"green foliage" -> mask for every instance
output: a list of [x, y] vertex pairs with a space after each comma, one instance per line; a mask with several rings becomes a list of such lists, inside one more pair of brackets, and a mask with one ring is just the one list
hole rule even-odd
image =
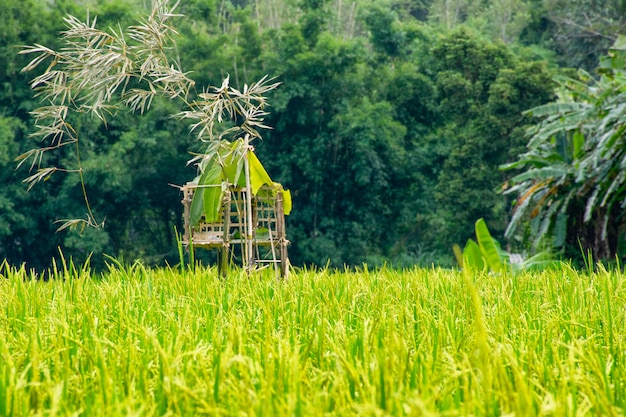
[[[231, 1], [181, 1], [177, 9], [185, 18], [171, 17], [179, 33], [170, 32], [177, 47], [163, 50], [169, 66], [186, 70], [183, 76], [201, 86], [219, 85], [226, 77], [237, 91], [270, 73], [283, 83], [279, 91], [269, 92], [268, 124], [276, 128], [253, 145], [272, 178], [290, 185], [298, 209], [287, 221], [294, 264], [351, 264], [392, 262], [396, 264], [453, 264], [448, 247], [471, 237], [475, 219], [483, 217], [499, 240], [510, 218], [509, 209], [515, 194], [498, 195], [497, 188], [516, 172], [499, 172], [496, 167], [513, 161], [526, 150], [524, 132], [532, 120], [521, 112], [553, 100], [550, 69], [558, 63], [589, 68], [616, 36], [622, 20], [619, 2], [541, 0], [455, 1], [359, 0], [355, 1], [243, 0]], [[137, 16], [147, 13], [145, 0], [36, 1], [0, 2], [3, 35], [0, 39], [0, 107], [3, 155], [0, 194], [0, 256], [39, 267], [46, 265], [61, 245], [76, 259], [84, 259], [92, 249], [152, 263], [176, 259], [174, 225], [180, 229], [180, 194], [170, 184], [182, 184], [197, 174], [185, 168], [189, 152], [205, 152], [180, 121], [168, 117], [188, 108], [178, 102], [154, 98], [150, 112], [131, 118], [120, 105], [111, 118], [104, 110], [105, 123], [77, 113], [65, 120], [79, 132], [84, 181], [95, 216], [106, 221], [106, 231], [83, 239], [73, 234], [53, 234], [49, 225], [61, 212], [74, 218], [86, 216], [78, 179], [45, 171], [34, 179], [48, 180], [28, 193], [19, 183], [24, 171], [15, 172], [10, 159], [40, 145], [28, 138], [35, 120], [28, 114], [37, 104], [26, 78], [42, 74], [48, 62], [26, 75], [18, 71], [30, 62], [25, 55], [15, 55], [22, 45], [42, 44], [59, 51], [66, 13], [85, 21], [88, 13], [108, 35], [135, 24]], [[43, 157], [41, 167], [73, 167], [77, 150], [68, 147]], [[580, 159], [588, 142], [586, 135], [573, 134], [571, 143], [557, 138], [559, 151], [570, 147]], [[130, 78], [128, 89], [150, 90], [144, 80]], [[586, 204], [582, 201], [571, 208], [582, 215], [574, 227], [582, 227]], [[199, 102], [206, 91], [191, 89], [186, 102]], [[525, 225], [514, 233], [523, 240], [531, 231]], [[101, 256], [93, 256], [92, 265], [103, 266]], [[565, 238], [565, 242], [578, 252], [578, 243]], [[118, 94], [107, 105], [119, 105]], [[233, 126], [226, 123], [216, 133]], [[137, 45], [127, 36], [127, 45]]]
[[506, 257], [502, 256], [501, 251], [497, 242], [491, 235], [484, 220], [480, 218], [476, 223], [475, 227], [476, 237], [482, 254], [489, 268], [495, 272], [499, 272], [506, 268], [507, 261]]
[[[249, 166], [249, 177], [252, 196], [257, 196], [262, 186], [269, 186], [281, 191], [283, 190], [281, 185], [272, 181], [262, 164], [256, 156], [241, 138], [231, 143], [219, 141], [215, 142], [201, 157], [201, 161], [198, 165], [201, 173], [193, 182], [200, 187], [195, 194], [191, 204], [190, 223], [195, 226], [203, 214], [207, 223], [219, 222], [224, 193], [229, 185], [234, 185], [242, 188], [246, 187], [246, 182], [244, 170], [245, 158]], [[285, 201], [284, 213], [289, 214], [291, 207], [291, 199], [288, 191], [284, 191]]]
[[[519, 259], [515, 262], [512, 262], [512, 255], [502, 249], [500, 243], [495, 239], [491, 235], [484, 220], [480, 218], [475, 224], [475, 231], [476, 241], [470, 238], [462, 250], [457, 244], [453, 245], [453, 249], [458, 265], [462, 268], [480, 270], [488, 270], [495, 273], [508, 272], [516, 272], [533, 270], [537, 271], [549, 269], [557, 269], [562, 268], [565, 264], [554, 259], [550, 251], [542, 251], [526, 258]], [[522, 255], [516, 254], [517, 258]]]
[[243, 162], [243, 158], [236, 158], [233, 150], [226, 146], [225, 148], [216, 150], [213, 154], [207, 152], [203, 157], [203, 161], [207, 161], [206, 166], [201, 169], [201, 173], [197, 178], [198, 184], [202, 186], [194, 195], [190, 209], [190, 223], [195, 226], [203, 214], [209, 222], [215, 222], [218, 220], [222, 202], [223, 194], [226, 190], [224, 188], [227, 183], [227, 175], [224, 171], [234, 165], [237, 166], [237, 176], [240, 175], [242, 167], [239, 161]]
[[454, 249], [458, 264], [463, 268], [482, 269], [486, 268], [496, 273], [505, 271], [510, 268], [509, 256], [506, 252], [502, 251], [498, 242], [491, 235], [484, 220], [480, 219], [475, 222], [475, 231], [476, 241], [469, 238], [462, 252], [461, 252], [457, 245]]
[[520, 113], [528, 107], [548, 101], [552, 95], [550, 74], [542, 64], [520, 62], [504, 47], [485, 42], [465, 30], [459, 30], [435, 44], [433, 51], [435, 67], [438, 71], [435, 85], [438, 98], [437, 110], [442, 121], [434, 127], [426, 138], [432, 150], [429, 157], [439, 161], [431, 178], [436, 205], [433, 210], [437, 219], [433, 219], [434, 233], [450, 247], [454, 242], [464, 241], [469, 237], [468, 231], [473, 230], [475, 219], [483, 218], [491, 224], [496, 235], [501, 235], [506, 226], [507, 201], [496, 193], [498, 186], [506, 178], [497, 176], [498, 165], [514, 159], [524, 143], [524, 126], [531, 120]]
[[406, 34], [398, 26], [398, 22], [397, 18], [393, 12], [380, 6], [376, 6], [368, 10], [365, 21], [370, 32], [370, 41], [375, 51], [386, 57], [397, 57], [402, 51], [406, 49]]
[[590, 72], [597, 67], [600, 58], [605, 55], [619, 34], [624, 32], [624, 26], [626, 22], [625, 7], [624, 0], [544, 0], [544, 9], [548, 19], [552, 24], [550, 28], [551, 46], [557, 53], [558, 59], [562, 65], [584, 69]]
[[479, 245], [472, 239], [468, 239], [465, 246], [461, 252], [459, 245], [454, 245], [453, 247], [457, 261], [460, 267], [468, 267], [474, 268], [478, 270], [484, 270], [487, 266], [484, 256]]
[[[520, 225], [529, 220], [531, 234], [537, 243], [547, 236], [552, 236], [555, 247], [563, 247], [569, 243], [570, 249], [577, 242], [586, 250], [591, 249], [595, 259], [611, 259], [617, 254], [626, 191], [624, 171], [622, 162], [625, 158], [623, 141], [625, 128], [624, 87], [626, 83], [626, 74], [622, 60], [616, 58], [624, 55], [624, 50], [614, 49], [611, 54], [613, 60], [606, 60], [601, 77], [596, 81], [583, 72], [580, 79], [562, 79], [559, 101], [532, 110], [531, 113], [543, 119], [529, 133], [528, 152], [521, 155], [519, 161], [504, 168], [524, 170], [511, 180], [512, 187], [506, 192], [518, 194], [518, 198], [513, 218], [507, 232], [512, 237]], [[611, 63], [619, 64], [614, 68]]]

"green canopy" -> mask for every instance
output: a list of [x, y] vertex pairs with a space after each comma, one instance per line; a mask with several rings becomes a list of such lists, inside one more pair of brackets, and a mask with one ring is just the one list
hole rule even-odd
[[246, 180], [244, 172], [244, 158], [248, 159], [252, 195], [257, 196], [261, 187], [267, 186], [271, 189], [273, 197], [278, 191], [283, 193], [283, 207], [285, 216], [290, 213], [292, 204], [290, 191], [283, 189], [281, 184], [273, 182], [265, 169], [253, 151], [251, 147], [245, 145], [243, 139], [239, 139], [233, 142], [221, 142], [204, 156], [200, 165], [201, 173], [193, 182], [198, 186], [192, 201], [190, 213], [190, 223], [195, 226], [200, 220], [204, 213], [206, 223], [219, 222], [220, 218], [223, 196], [229, 186], [246, 187]]

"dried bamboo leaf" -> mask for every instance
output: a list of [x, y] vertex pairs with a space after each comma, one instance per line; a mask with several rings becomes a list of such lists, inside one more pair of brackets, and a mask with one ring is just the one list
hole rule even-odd
[[61, 226], [57, 229], [57, 232], [67, 229], [74, 230], [80, 227], [80, 234], [84, 231], [86, 227], [92, 227], [97, 229], [103, 227], [105, 222], [104, 220], [100, 223], [96, 222], [94, 218], [88, 214], [85, 219], [61, 219], [54, 222], [56, 224], [61, 222]]
[[[179, 3], [170, 6], [167, 0], [155, 1], [151, 14], [124, 32], [121, 28], [105, 32], [96, 27], [97, 19], [88, 19], [84, 22], [72, 16], [65, 18], [66, 29], [62, 34], [63, 47], [56, 51], [41, 45], [25, 47], [21, 54], [37, 54], [22, 71], [30, 71], [49, 58], [51, 62], [43, 75], [34, 78], [31, 85], [45, 105], [33, 112], [38, 130], [33, 134], [50, 145], [26, 152], [18, 157], [18, 167], [30, 160], [32, 170], [40, 164], [44, 153], [79, 141], [78, 134], [67, 120], [69, 113], [90, 113], [104, 121], [122, 105], [133, 111], [146, 112], [157, 94], [169, 98], [183, 97], [185, 104], [195, 84], [177, 65], [169, 62], [167, 55], [175, 30], [167, 20], [179, 15], [173, 13]], [[262, 95], [279, 84], [269, 84], [270, 79], [266, 76], [240, 90], [230, 86], [230, 77], [226, 77], [219, 88], [208, 88], [199, 95], [200, 100], [189, 105], [189, 109], [179, 114], [181, 118], [192, 120], [191, 130], [201, 141], [213, 141], [222, 137], [249, 134], [251, 138], [261, 137], [258, 129], [267, 128], [264, 123], [266, 99]], [[59, 170], [69, 172], [83, 172], [79, 162], [78, 170], [67, 170], [55, 167], [40, 169], [25, 180], [31, 186]], [[68, 220], [59, 230], [79, 224], [95, 224], [90, 208], [87, 219]], [[141, 86], [127, 91], [132, 79]], [[196, 157], [189, 162], [201, 165], [203, 160]], [[128, 45], [125, 36], [133, 43]]]
[[39, 148], [35, 148], [27, 151], [18, 156], [14, 161], [18, 161], [17, 168], [18, 170], [27, 160], [32, 159], [31, 165], [29, 170], [35, 169], [34, 167], [39, 165], [42, 161], [44, 150]]
[[41, 181], [47, 181], [54, 172], [58, 171], [58, 167], [49, 167], [47, 168], [42, 168], [38, 169], [36, 173], [28, 177], [23, 180], [24, 183], [28, 184], [28, 191], [37, 183]]
[[85, 229], [91, 222], [84, 219], [62, 219], [64, 220], [59, 220], [54, 223], [61, 223], [61, 226], [57, 228], [57, 233], [66, 229], [71, 230], [76, 230], [80, 225], [80, 232], [82, 233]]

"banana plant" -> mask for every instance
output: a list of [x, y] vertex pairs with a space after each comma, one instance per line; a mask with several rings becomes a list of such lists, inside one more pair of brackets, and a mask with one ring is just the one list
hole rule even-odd
[[485, 222], [482, 218], [476, 221], [475, 228], [476, 240], [469, 238], [463, 250], [456, 243], [453, 248], [457, 261], [461, 267], [469, 267], [479, 269], [483, 269], [487, 268], [494, 272], [501, 272], [510, 266], [510, 258], [509, 254], [502, 250], [499, 243], [491, 235]]
[[475, 222], [475, 229], [476, 241], [470, 238], [462, 250], [459, 245], [454, 244], [453, 249], [457, 262], [461, 268], [470, 268], [479, 270], [483, 270], [487, 269], [493, 272], [498, 273], [506, 271], [531, 270], [539, 270], [562, 264], [560, 262], [553, 259], [549, 252], [545, 251], [540, 252], [528, 258], [516, 263], [511, 262], [511, 254], [502, 249], [500, 243], [491, 235], [485, 221], [481, 218]]
[[517, 162], [503, 166], [505, 170], [519, 170], [503, 187], [504, 193], [518, 195], [511, 221], [505, 234], [509, 238], [515, 237], [516, 230], [528, 225], [536, 246], [549, 239], [555, 248], [564, 248], [567, 242], [577, 241], [585, 247], [591, 249], [595, 259], [610, 259], [615, 255], [625, 222], [623, 214], [626, 203], [626, 36], [620, 36], [600, 65], [598, 78], [580, 71], [578, 79], [564, 78], [560, 80], [559, 98], [555, 102], [532, 109], [526, 113], [541, 119], [529, 132], [528, 151], [520, 156]]

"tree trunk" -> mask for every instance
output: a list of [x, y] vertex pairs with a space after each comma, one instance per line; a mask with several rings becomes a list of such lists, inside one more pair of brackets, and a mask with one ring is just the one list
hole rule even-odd
[[[580, 203], [572, 212], [570, 216], [571, 222], [568, 227], [568, 249], [564, 255], [575, 259], [581, 256], [587, 257], [590, 253], [593, 262], [611, 260], [613, 260], [617, 252], [618, 240], [618, 229], [616, 221], [618, 214], [618, 210], [610, 209], [603, 207], [596, 209], [590, 221], [586, 223], [584, 221], [584, 204]], [[604, 229], [605, 220], [607, 223], [606, 232]]]
[[[617, 220], [621, 210], [609, 209], [605, 207], [601, 207], [596, 210], [596, 218], [594, 219], [594, 223], [596, 230], [596, 238], [594, 246], [598, 248], [597, 253], [597, 260], [614, 260], [618, 250], [619, 234], [619, 226]], [[604, 226], [606, 223], [606, 229]]]

